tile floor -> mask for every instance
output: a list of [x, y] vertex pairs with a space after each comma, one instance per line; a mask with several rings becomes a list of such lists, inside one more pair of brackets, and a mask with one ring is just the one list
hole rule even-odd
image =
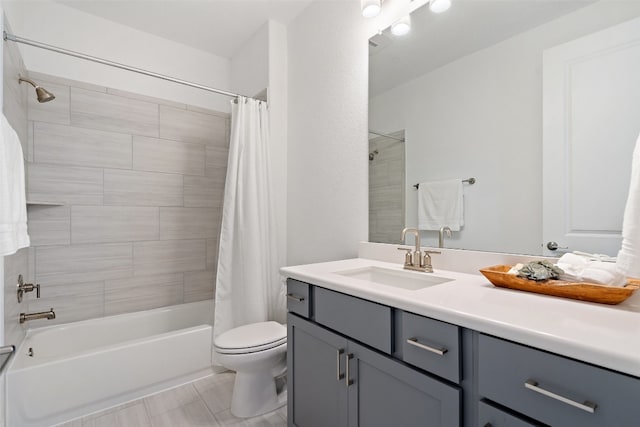
[[232, 390], [235, 373], [221, 373], [163, 392], [76, 420], [59, 425], [58, 427], [203, 427], [286, 427], [286, 406], [278, 410], [255, 418], [243, 419], [234, 417], [230, 412], [230, 406]]

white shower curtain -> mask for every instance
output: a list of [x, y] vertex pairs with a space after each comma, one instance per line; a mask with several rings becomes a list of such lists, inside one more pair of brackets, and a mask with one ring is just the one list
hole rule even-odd
[[245, 324], [270, 320], [285, 321], [285, 297], [279, 274], [280, 258], [278, 251], [275, 216], [272, 194], [269, 151], [269, 126], [267, 106], [265, 102], [239, 97], [237, 103], [232, 100], [231, 135], [224, 198], [215, 294], [214, 338], [228, 330]]

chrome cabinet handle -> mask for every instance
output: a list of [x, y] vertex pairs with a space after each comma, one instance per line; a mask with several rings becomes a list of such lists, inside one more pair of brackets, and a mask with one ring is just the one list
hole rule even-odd
[[287, 298], [298, 302], [302, 302], [306, 299], [304, 297], [300, 297], [293, 294], [293, 293], [289, 293], [285, 296], [287, 296]]
[[433, 347], [420, 343], [416, 337], [413, 337], [406, 340], [407, 343], [414, 346], [419, 348], [439, 355], [442, 356], [449, 350], [443, 347], [441, 348]]
[[526, 388], [538, 393], [572, 406], [573, 406], [589, 413], [594, 413], [597, 406], [595, 403], [586, 400], [583, 404], [570, 399], [547, 390], [540, 387], [536, 381], [529, 379], [523, 384]]
[[348, 387], [353, 384], [353, 380], [350, 379], [349, 368], [349, 362], [354, 356], [353, 354], [349, 353], [346, 357], [346, 386]]
[[344, 349], [338, 349], [336, 353], [336, 373], [337, 381], [339, 381], [343, 379], [344, 378], [344, 374], [340, 372], [340, 356], [344, 353]]

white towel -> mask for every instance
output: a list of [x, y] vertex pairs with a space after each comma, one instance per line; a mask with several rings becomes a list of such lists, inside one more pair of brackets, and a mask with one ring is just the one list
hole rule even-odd
[[463, 224], [463, 190], [462, 179], [453, 179], [449, 180], [427, 182], [419, 184], [418, 193], [418, 228], [422, 230], [439, 230], [446, 225], [453, 231], [459, 231]]
[[616, 263], [619, 269], [628, 277], [640, 277], [640, 136], [639, 136], [634, 149], [632, 160], [631, 177], [629, 191], [623, 218], [622, 237], [622, 244], [621, 249], [618, 254]]
[[611, 286], [624, 286], [626, 282], [626, 277], [618, 268], [615, 263], [594, 260], [584, 256], [571, 253], [565, 253], [555, 264], [565, 272], [558, 279], [570, 282], [583, 282], [608, 285]]
[[30, 242], [27, 230], [26, 200], [25, 191], [24, 162], [22, 148], [17, 134], [8, 122], [4, 115], [0, 114], [0, 256], [11, 255], [21, 248], [28, 247]]

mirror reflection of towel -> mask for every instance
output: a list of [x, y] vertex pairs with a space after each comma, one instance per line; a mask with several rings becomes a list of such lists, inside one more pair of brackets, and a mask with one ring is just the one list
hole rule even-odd
[[635, 146], [632, 158], [631, 178], [628, 196], [625, 208], [622, 231], [622, 237], [623, 237], [621, 249], [618, 254], [616, 264], [621, 272], [622, 272], [628, 277], [640, 277], [640, 135]]
[[463, 224], [463, 188], [462, 179], [452, 179], [448, 180], [424, 182], [419, 184], [418, 193], [418, 228], [422, 230], [440, 230], [440, 228], [447, 226], [453, 231], [459, 231]]

